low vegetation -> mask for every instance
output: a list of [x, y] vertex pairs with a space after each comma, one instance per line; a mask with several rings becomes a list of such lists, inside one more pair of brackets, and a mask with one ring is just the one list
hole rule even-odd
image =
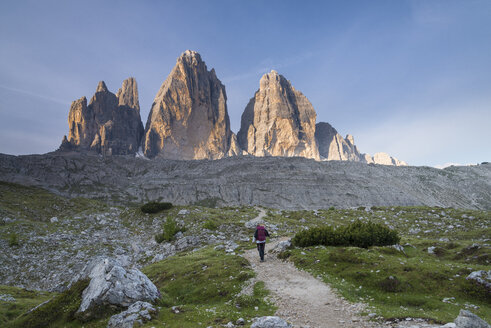
[[[287, 211], [268, 209], [264, 220], [271, 235], [292, 237], [297, 246], [279, 255], [335, 287], [341, 295], [354, 302], [362, 301], [370, 305], [366, 313], [375, 313], [381, 319], [415, 317], [437, 322], [452, 322], [462, 308], [470, 310], [491, 323], [491, 302], [488, 290], [465, 278], [473, 271], [491, 269], [490, 235], [491, 211], [429, 207], [403, 207], [396, 206], [347, 209], [335, 208], [313, 211]], [[275, 311], [267, 301], [267, 292], [261, 282], [256, 283], [251, 294], [238, 294], [253, 273], [245, 259], [202, 245], [211, 240], [223, 243], [233, 238], [242, 248], [255, 246], [247, 239], [252, 233], [243, 224], [258, 215], [258, 209], [246, 206], [214, 208], [199, 206], [174, 206], [161, 212], [149, 214], [142, 212], [140, 204], [119, 206], [84, 198], [68, 199], [40, 189], [0, 182], [0, 243], [9, 255], [28, 259], [46, 257], [39, 260], [51, 270], [65, 265], [69, 270], [75, 267], [75, 254], [83, 254], [88, 258], [97, 254], [112, 254], [117, 249], [127, 253], [133, 251], [128, 240], [149, 242], [158, 234], [162, 241], [172, 241], [180, 230], [184, 236], [200, 236], [201, 244], [194, 246], [198, 251], [178, 254], [146, 267], [154, 258], [154, 253], [136, 261], [160, 289], [164, 297], [158, 305], [162, 307], [159, 316], [145, 326], [159, 328], [164, 321], [168, 327], [220, 326], [241, 317], [248, 320], [255, 316], [271, 314]], [[68, 307], [60, 306], [63, 312], [56, 312], [54, 308], [36, 317], [24, 315], [29, 309], [59, 294], [35, 292], [0, 285], [0, 295], [12, 295], [13, 301], [0, 301], [0, 327], [18, 326], [30, 317], [42, 322], [44, 316], [54, 320], [53, 327], [105, 327], [109, 316], [89, 323], [72, 320], [70, 312], [77, 305], [66, 298]], [[0, 268], [0, 272], [16, 285], [37, 277], [35, 273], [46, 268], [31, 260], [29, 265], [37, 269], [10, 271]], [[359, 225], [358, 231], [359, 241], [340, 244], [327, 242], [328, 231], [337, 232]], [[368, 226], [387, 232], [397, 232], [397, 236], [382, 232], [387, 239], [384, 247], [364, 235]], [[112, 238], [105, 242], [89, 243], [97, 233], [106, 236], [118, 228], [129, 238]], [[27, 262], [5, 259], [11, 268], [17, 268]], [[68, 254], [56, 260], [60, 250]], [[180, 310], [176, 314], [170, 309], [176, 305]], [[398, 242], [403, 248], [389, 246]]]
[[179, 232], [185, 232], [186, 228], [182, 225], [178, 224], [174, 218], [167, 218], [164, 224], [163, 225], [163, 232], [160, 234], [155, 235], [155, 239], [157, 243], [161, 243], [165, 241], [168, 242], [175, 240], [175, 235]]
[[[269, 315], [274, 314], [274, 308], [266, 299], [268, 294], [262, 283], [257, 283], [250, 294], [241, 295], [240, 292], [254, 273], [248, 262], [242, 257], [231, 255], [227, 255], [222, 251], [215, 250], [210, 246], [199, 251], [178, 255], [146, 267], [143, 271], [157, 286], [163, 296], [159, 305], [163, 307], [157, 318], [144, 326], [153, 327], [158, 322], [165, 322], [167, 327], [175, 327], [220, 326], [241, 318], [249, 320], [256, 316]], [[171, 307], [176, 307], [177, 311], [173, 311]]]
[[166, 202], [159, 202], [153, 201], [145, 204], [140, 207], [142, 208], [140, 208], [143, 213], [152, 214], [158, 213], [172, 208], [174, 206], [170, 203]]
[[365, 248], [372, 246], [383, 246], [396, 244], [401, 240], [397, 232], [384, 225], [369, 221], [365, 222], [358, 220], [347, 225], [341, 226], [335, 229], [331, 226], [314, 227], [310, 229], [306, 229], [296, 234], [292, 240], [293, 245], [303, 247], [319, 245], [332, 246], [353, 246]]
[[[316, 215], [301, 213], [309, 232], [324, 229], [325, 224], [338, 225], [340, 218], [353, 224], [361, 220], [383, 224], [388, 228], [398, 227], [402, 248], [389, 246], [381, 247], [373, 247], [323, 246], [330, 243], [297, 243], [298, 247], [285, 252], [279, 257], [287, 258], [299, 268], [309, 272], [335, 287], [341, 295], [354, 302], [362, 301], [369, 305], [368, 313], [375, 313], [379, 318], [390, 319], [411, 317], [425, 318], [433, 322], [443, 323], [453, 321], [461, 309], [467, 309], [489, 322], [491, 321], [491, 295], [485, 287], [465, 278], [472, 272], [479, 270], [490, 270], [490, 247], [486, 244], [491, 233], [489, 225], [491, 218], [491, 212], [419, 207], [399, 207], [387, 208], [379, 207], [370, 209], [342, 210], [319, 211]], [[315, 217], [325, 215], [323, 226]], [[300, 211], [286, 214], [290, 216], [300, 215]], [[296, 236], [304, 236], [302, 232]]]

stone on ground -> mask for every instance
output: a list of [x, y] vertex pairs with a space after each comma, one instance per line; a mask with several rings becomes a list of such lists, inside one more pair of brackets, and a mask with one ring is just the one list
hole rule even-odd
[[126, 307], [138, 301], [153, 301], [159, 298], [160, 294], [157, 288], [142, 272], [137, 269], [128, 269], [124, 268], [114, 260], [104, 259], [94, 266], [89, 274], [90, 282], [89, 286], [83, 291], [81, 305], [77, 312], [86, 318], [92, 317], [95, 310], [100, 307], [109, 306]]
[[491, 326], [479, 317], [471, 312], [466, 310], [461, 309], [459, 315], [455, 320], [456, 328], [491, 328]]
[[284, 320], [277, 316], [264, 316], [266, 317], [261, 317], [256, 320], [251, 326], [251, 328], [289, 328], [293, 326], [291, 325]]
[[116, 315], [112, 316], [108, 323], [108, 328], [133, 328], [135, 323], [142, 325], [143, 323], [152, 319], [152, 314], [154, 314], [158, 311], [151, 304], [146, 302], [138, 301], [131, 305], [127, 310]]

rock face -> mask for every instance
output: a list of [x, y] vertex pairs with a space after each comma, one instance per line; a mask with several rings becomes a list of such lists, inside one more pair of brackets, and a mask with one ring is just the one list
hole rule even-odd
[[329, 123], [321, 122], [316, 124], [315, 135], [319, 149], [319, 153], [322, 158], [329, 160], [359, 161], [363, 161], [363, 158], [354, 143], [354, 139], [351, 135], [347, 135], [345, 140]]
[[316, 113], [308, 99], [300, 92], [295, 89], [288, 80], [274, 70], [260, 78], [260, 87], [248, 104], [242, 116], [240, 130], [238, 134], [238, 142], [242, 149], [254, 156], [280, 156], [289, 157], [298, 156], [320, 160], [315, 138], [315, 129]]
[[116, 95], [110, 92], [103, 81], [99, 82], [96, 92], [88, 105], [85, 96], [72, 103], [68, 117], [69, 131], [68, 137], [64, 137], [59, 151], [92, 151], [105, 155], [122, 155], [135, 154], [138, 150], [143, 132], [143, 126], [141, 122], [137, 86], [134, 78], [129, 78], [123, 82], [122, 87]]
[[91, 317], [98, 306], [109, 306], [126, 307], [138, 301], [153, 301], [160, 298], [160, 294], [156, 286], [140, 271], [136, 269], [125, 269], [114, 260], [104, 259], [94, 266], [89, 274], [90, 282], [88, 287], [83, 291], [81, 304], [77, 312], [83, 317]]
[[348, 134], [344, 139], [329, 123], [321, 122], [316, 124], [315, 136], [318, 145], [321, 158], [328, 160], [333, 160], [352, 161], [385, 165], [404, 166], [408, 165], [404, 162], [392, 157], [385, 153], [380, 152], [375, 154], [373, 157], [368, 154], [360, 153], [354, 142], [353, 136]]
[[239, 151], [236, 139], [230, 129], [230, 123], [227, 109], [225, 88], [216, 75], [214, 69], [208, 71], [206, 66], [197, 52], [186, 50], [177, 60], [176, 65], [162, 85], [155, 98], [146, 125], [143, 143], [144, 155], [151, 158], [157, 156], [170, 159], [217, 159], [231, 155], [237, 155]]
[[253, 205], [285, 209], [314, 209], [334, 207], [385, 206], [415, 206], [419, 205], [491, 210], [491, 164], [483, 164], [466, 167], [449, 167], [442, 170], [428, 167], [372, 165], [348, 161], [315, 161], [302, 158], [240, 156], [213, 161], [178, 161], [155, 159], [151, 161], [140, 158], [130, 158], [115, 156], [105, 159], [99, 157], [76, 154], [51, 154], [32, 156], [12, 156], [0, 154], [0, 173], [3, 181], [36, 186], [58, 191], [61, 195], [107, 199], [113, 202], [145, 202], [158, 199], [181, 205], [205, 201], [214, 203], [220, 206]]

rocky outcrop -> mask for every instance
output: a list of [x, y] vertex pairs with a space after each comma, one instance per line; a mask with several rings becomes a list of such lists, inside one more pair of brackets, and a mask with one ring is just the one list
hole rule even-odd
[[329, 123], [321, 122], [316, 124], [315, 136], [319, 149], [319, 154], [323, 159], [332, 160], [357, 161], [363, 161], [363, 158], [354, 143], [354, 139], [351, 135], [347, 135], [345, 140]]
[[143, 126], [141, 122], [137, 86], [134, 78], [129, 78], [123, 82], [122, 87], [116, 95], [110, 92], [103, 81], [99, 82], [96, 92], [88, 105], [85, 96], [72, 103], [68, 117], [69, 131], [68, 137], [64, 136], [59, 151], [91, 151], [105, 155], [122, 155], [135, 154], [138, 150], [143, 132]]
[[322, 159], [329, 160], [355, 161], [370, 164], [375, 164], [399, 166], [408, 166], [405, 162], [397, 159], [383, 152], [376, 153], [373, 157], [368, 154], [360, 153], [354, 142], [353, 136], [348, 134], [344, 139], [329, 123], [321, 122], [316, 124], [315, 136], [319, 149], [319, 153]]
[[80, 317], [89, 318], [102, 307], [108, 306], [123, 307], [127, 307], [138, 301], [154, 301], [161, 297], [157, 288], [142, 272], [137, 269], [125, 269], [116, 261], [109, 259], [105, 259], [94, 265], [89, 275], [90, 281], [89, 286], [83, 291], [81, 304], [77, 312]]
[[127, 310], [115, 315], [111, 317], [108, 323], [107, 328], [132, 328], [136, 325], [139, 326], [152, 319], [152, 315], [156, 315], [157, 310], [154, 306], [147, 302], [138, 301], [131, 305]]
[[139, 158], [126, 158], [115, 156], [105, 159], [98, 156], [81, 156], [77, 154], [50, 154], [38, 156], [12, 156], [0, 154], [0, 173], [3, 181], [38, 186], [72, 197], [86, 197], [104, 199], [114, 202], [145, 202], [158, 199], [180, 205], [207, 202], [223, 206], [246, 205], [259, 205], [272, 208], [293, 209], [313, 209], [334, 207], [384, 206], [416, 206], [420, 205], [477, 209], [491, 209], [491, 163], [462, 167], [449, 167], [442, 170], [428, 167], [372, 165], [348, 161], [316, 161], [300, 158], [239, 156], [213, 161], [178, 161], [155, 159], [151, 161]]
[[241, 119], [241, 127], [237, 137], [240, 147], [253, 156], [275, 156], [292, 157], [296, 156], [316, 159], [320, 159], [315, 138], [315, 129], [316, 113], [308, 99], [300, 92], [295, 89], [287, 79], [273, 70], [262, 77], [260, 81], [260, 87], [246, 107]]
[[230, 128], [229, 116], [227, 111], [225, 86], [218, 79], [214, 70], [208, 71], [206, 66], [197, 52], [186, 50], [177, 60], [176, 65], [162, 85], [155, 98], [146, 125], [143, 143], [144, 155], [151, 158], [157, 156], [170, 159], [217, 159], [240, 153]]
[[476, 315], [469, 311], [461, 309], [459, 315], [455, 320], [455, 322], [456, 328], [491, 328], [491, 325], [490, 325], [482, 319]]

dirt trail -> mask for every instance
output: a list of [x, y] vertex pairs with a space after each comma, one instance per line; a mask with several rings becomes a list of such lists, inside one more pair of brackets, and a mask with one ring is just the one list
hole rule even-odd
[[[292, 323], [296, 327], [324, 328], [347, 327], [377, 327], [374, 323], [368, 322], [357, 314], [363, 309], [363, 304], [352, 304], [340, 298], [332, 291], [330, 287], [307, 273], [296, 269], [293, 264], [279, 260], [274, 253], [268, 252], [268, 249], [272, 249], [281, 240], [277, 240], [266, 245], [266, 251], [265, 262], [261, 263], [256, 249], [246, 251], [244, 256], [251, 264], [257, 275], [256, 279], [264, 282], [267, 288], [271, 293], [278, 309], [275, 314]], [[266, 214], [261, 209], [257, 218], [261, 218]]]

